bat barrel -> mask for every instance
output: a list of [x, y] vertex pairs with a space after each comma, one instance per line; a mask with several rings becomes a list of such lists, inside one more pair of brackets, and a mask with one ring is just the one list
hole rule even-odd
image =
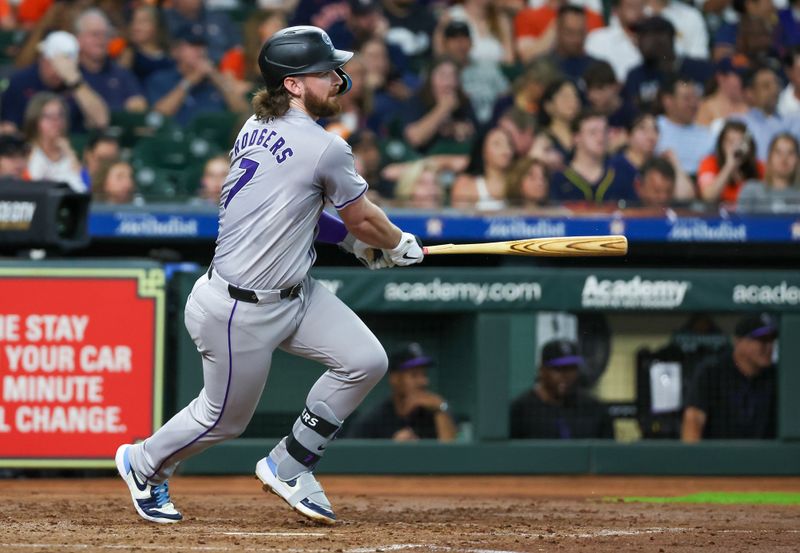
[[583, 236], [569, 237], [535, 238], [501, 242], [494, 242], [471, 244], [446, 244], [426, 247], [422, 250], [426, 255], [449, 254], [475, 254], [561, 257], [614, 256], [621, 256], [627, 253], [628, 246], [626, 237], [621, 235], [609, 235], [607, 236]]

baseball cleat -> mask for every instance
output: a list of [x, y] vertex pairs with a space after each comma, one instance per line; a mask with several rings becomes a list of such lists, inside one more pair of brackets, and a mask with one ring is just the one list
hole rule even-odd
[[183, 519], [182, 515], [175, 508], [170, 499], [167, 482], [154, 486], [150, 485], [133, 470], [129, 461], [129, 452], [130, 444], [123, 444], [117, 450], [115, 457], [116, 466], [119, 473], [129, 488], [137, 513], [146, 520], [158, 523], [174, 523]]
[[311, 472], [305, 472], [292, 480], [284, 481], [278, 478], [276, 465], [270, 458], [266, 457], [257, 462], [255, 473], [258, 479], [262, 482], [264, 491], [269, 491], [282, 498], [295, 510], [313, 521], [331, 525], [335, 524], [336, 517], [322, 487]]

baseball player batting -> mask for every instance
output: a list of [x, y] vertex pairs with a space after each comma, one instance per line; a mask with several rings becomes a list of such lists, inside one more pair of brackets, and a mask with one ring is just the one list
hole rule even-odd
[[[244, 124], [231, 151], [231, 167], [221, 194], [219, 232], [213, 262], [207, 274], [196, 280], [185, 307], [185, 324], [202, 357], [204, 386], [198, 397], [143, 443], [121, 445], [116, 452], [116, 467], [129, 488], [137, 514], [149, 521], [167, 524], [183, 519], [170, 497], [167, 482], [180, 462], [220, 442], [239, 436], [249, 423], [264, 388], [275, 348], [322, 363], [328, 368], [309, 391], [305, 406], [288, 436], [256, 463], [255, 472], [266, 490], [272, 491], [305, 517], [331, 525], [337, 518], [313, 470], [343, 423], [386, 372], [388, 358], [376, 337], [346, 305], [307, 274], [315, 259], [314, 240], [340, 244], [371, 268], [420, 263], [424, 255], [416, 237], [400, 230], [365, 195], [368, 185], [355, 170], [351, 149], [343, 139], [322, 129], [315, 121], [339, 112], [338, 95], [347, 92], [352, 82], [342, 67], [354, 54], [335, 49], [325, 31], [308, 25], [280, 30], [261, 47], [258, 62], [266, 86], [253, 97], [254, 115]], [[337, 208], [341, 220], [322, 212], [325, 201]]]

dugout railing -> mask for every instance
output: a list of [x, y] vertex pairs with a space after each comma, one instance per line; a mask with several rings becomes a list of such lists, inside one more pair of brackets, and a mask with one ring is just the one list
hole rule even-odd
[[[427, 441], [405, 444], [382, 440], [335, 440], [318, 470], [327, 473], [395, 473], [400, 474], [469, 473], [744, 474], [800, 474], [800, 369], [800, 275], [791, 271], [508, 268], [476, 269], [415, 268], [370, 272], [357, 269], [314, 269], [313, 274], [361, 315], [389, 350], [408, 340], [420, 341], [438, 362], [431, 372], [432, 387], [447, 397], [459, 423], [459, 440], [448, 445]], [[619, 440], [508, 440], [510, 399], [533, 383], [540, 313], [600, 314], [607, 318], [611, 341], [605, 372], [598, 376], [594, 387], [603, 401], [629, 406], [635, 402], [635, 346], [645, 343], [656, 345], [690, 313], [713, 313], [728, 333], [738, 315], [765, 310], [776, 315], [780, 324], [777, 440], [708, 441], [690, 446], [677, 440], [648, 440], [620, 431]], [[264, 395], [251, 424], [241, 438], [217, 446], [184, 463], [182, 471], [195, 474], [247, 473], [289, 428], [321, 366], [277, 352]], [[168, 396], [167, 414], [188, 403], [202, 388], [198, 354], [183, 328], [183, 302], [199, 272], [177, 273], [171, 278], [168, 350]], [[384, 397], [389, 387], [382, 381], [365, 401], [365, 408]]]

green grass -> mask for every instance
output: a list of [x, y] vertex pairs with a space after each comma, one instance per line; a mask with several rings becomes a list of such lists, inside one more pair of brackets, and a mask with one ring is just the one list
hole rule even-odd
[[703, 492], [688, 495], [669, 497], [638, 497], [606, 498], [611, 501], [617, 501], [621, 500], [626, 503], [695, 503], [718, 504], [757, 505], [800, 505], [800, 493], [792, 492]]

